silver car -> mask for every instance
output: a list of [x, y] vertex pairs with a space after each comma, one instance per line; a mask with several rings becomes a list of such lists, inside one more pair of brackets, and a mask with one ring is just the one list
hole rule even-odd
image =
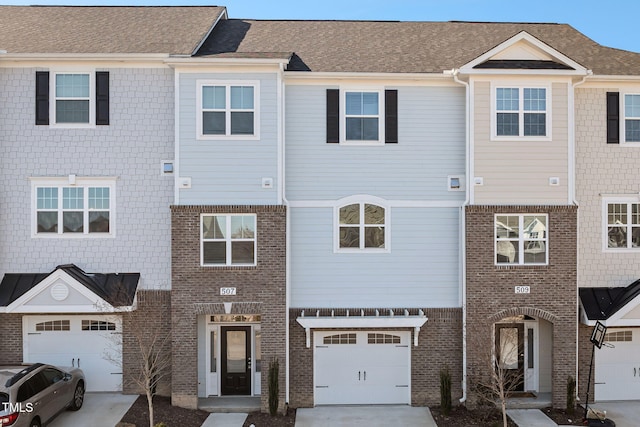
[[0, 426], [23, 427], [40, 427], [44, 425], [65, 409], [77, 410], [82, 407], [86, 387], [84, 374], [79, 368], [72, 368], [68, 370], [45, 364], [39, 363], [27, 366], [20, 366], [0, 367]]

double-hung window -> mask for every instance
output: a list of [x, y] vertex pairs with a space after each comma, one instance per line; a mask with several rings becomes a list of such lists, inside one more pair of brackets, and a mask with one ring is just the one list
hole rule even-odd
[[377, 204], [362, 202], [348, 204], [337, 208], [338, 226], [337, 247], [337, 251], [388, 251], [388, 210], [384, 207]]
[[495, 264], [500, 265], [528, 265], [533, 264], [544, 265], [548, 264], [548, 238], [547, 234], [548, 218], [546, 214], [519, 214], [505, 215], [497, 214], [495, 218]]
[[114, 185], [110, 182], [101, 182], [89, 185], [76, 184], [72, 185], [55, 182], [34, 182], [34, 202], [35, 206], [34, 225], [34, 235], [41, 237], [64, 236], [68, 237], [93, 236], [113, 236], [113, 213]]
[[624, 107], [625, 115], [624, 128], [625, 142], [640, 142], [640, 94], [625, 94], [624, 99]]
[[200, 82], [198, 86], [198, 118], [197, 122], [199, 139], [213, 139], [230, 137], [236, 139], [254, 139], [258, 137], [258, 99], [259, 87], [257, 82], [220, 83], [216, 82]]
[[344, 141], [380, 141], [381, 126], [380, 109], [380, 92], [355, 92], [347, 91], [344, 93], [345, 99], [345, 136]]
[[64, 124], [70, 123], [77, 124], [90, 124], [91, 80], [89, 73], [66, 74], [60, 73], [55, 73], [55, 111], [55, 123]]
[[494, 135], [499, 138], [506, 137], [530, 137], [535, 138], [548, 137], [549, 116], [547, 96], [548, 92], [546, 88], [534, 87], [498, 87], [495, 91], [495, 126]]
[[201, 266], [256, 266], [256, 214], [202, 214], [201, 219]]
[[640, 250], [640, 205], [636, 196], [635, 201], [623, 199], [613, 200], [605, 200], [604, 204], [606, 221], [605, 226], [605, 238], [606, 244], [605, 248], [614, 250], [627, 249]]

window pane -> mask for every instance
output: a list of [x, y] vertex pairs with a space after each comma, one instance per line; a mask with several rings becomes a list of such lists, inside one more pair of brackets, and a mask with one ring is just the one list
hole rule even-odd
[[362, 93], [358, 92], [346, 92], [346, 115], [363, 115], [362, 97]]
[[261, 331], [256, 329], [255, 334], [255, 368], [256, 372], [261, 372]]
[[93, 212], [89, 212], [89, 233], [109, 233], [109, 212], [91, 211]]
[[89, 74], [58, 74], [56, 77], [56, 97], [82, 97], [87, 98], [90, 96], [89, 87]]
[[56, 123], [89, 123], [89, 100], [56, 100]]
[[360, 224], [360, 204], [352, 204], [347, 206], [340, 208], [340, 224]]
[[346, 92], [346, 115], [379, 115], [378, 98], [378, 92]]
[[640, 142], [640, 120], [630, 120], [628, 118], [625, 122], [625, 141], [630, 142]]
[[37, 189], [37, 209], [58, 209], [58, 189], [49, 187], [41, 187]]
[[365, 224], [384, 224], [385, 216], [385, 211], [382, 207], [375, 205], [365, 204], [365, 212], [364, 210], [365, 218]]
[[625, 95], [625, 117], [629, 118], [630, 117], [640, 118], [640, 95]]
[[546, 136], [546, 113], [524, 113], [524, 136]]
[[365, 248], [385, 248], [384, 233], [384, 227], [365, 227]]
[[232, 244], [232, 264], [254, 264], [254, 241], [233, 241]]
[[500, 264], [505, 263], [519, 263], [518, 245], [518, 241], [496, 241], [496, 263]]
[[254, 109], [254, 88], [251, 86], [231, 86], [231, 109]]
[[519, 216], [496, 216], [496, 238], [518, 238], [519, 234]]
[[367, 92], [362, 94], [362, 110], [364, 115], [378, 115], [378, 93], [374, 92]]
[[89, 209], [109, 209], [109, 205], [110, 189], [107, 187], [92, 187], [88, 189], [89, 203]]
[[58, 229], [58, 212], [37, 212], [37, 233], [57, 233]]
[[518, 113], [497, 113], [497, 122], [496, 126], [497, 135], [502, 136], [518, 136], [519, 132]]
[[63, 209], [83, 209], [84, 205], [83, 203], [84, 201], [84, 188], [69, 187], [65, 187], [63, 190]]
[[627, 238], [626, 227], [608, 227], [608, 248], [627, 248]]
[[608, 225], [627, 225], [627, 205], [625, 204], [613, 203], [615, 204], [608, 204]]
[[254, 135], [254, 112], [231, 112], [231, 135]]
[[546, 89], [542, 88], [524, 88], [524, 111], [546, 111]]
[[236, 239], [250, 238], [254, 238], [255, 234], [255, 217], [251, 216], [231, 216], [231, 238]]
[[524, 216], [523, 221], [523, 235], [524, 239], [546, 239], [546, 228], [547, 230], [546, 222], [547, 218], [544, 216]]
[[202, 86], [202, 108], [207, 109], [226, 109], [226, 86]]
[[524, 241], [524, 260], [525, 264], [532, 263], [546, 263], [546, 245], [544, 241], [536, 241]]
[[340, 227], [340, 248], [359, 248], [360, 246], [359, 232], [360, 228], [358, 227]]
[[68, 233], [68, 232], [77, 233], [83, 233], [83, 212], [63, 212], [63, 232]]
[[376, 141], [379, 139], [378, 126], [378, 118], [358, 118], [348, 117], [346, 120], [346, 140], [355, 140]]
[[226, 242], [203, 242], [203, 260], [204, 264], [226, 264]]
[[208, 239], [224, 239], [226, 232], [226, 216], [205, 216], [202, 218], [203, 226], [203, 238]]
[[497, 88], [496, 105], [496, 109], [500, 111], [519, 111], [519, 88]]
[[203, 112], [203, 127], [202, 131], [204, 135], [224, 135], [226, 131], [225, 112]]

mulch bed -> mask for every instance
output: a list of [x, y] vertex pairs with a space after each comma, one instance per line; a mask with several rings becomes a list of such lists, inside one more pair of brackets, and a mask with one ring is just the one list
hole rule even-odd
[[[172, 406], [170, 397], [157, 396], [153, 398], [154, 404], [154, 424], [162, 422], [168, 427], [200, 427], [210, 413], [205, 411], [188, 409]], [[149, 427], [149, 421], [148, 405], [146, 397], [141, 395], [137, 399], [121, 420], [122, 423], [132, 424], [136, 427]]]
[[561, 425], [565, 425], [584, 426], [583, 419], [584, 412], [584, 408], [578, 407], [573, 414], [568, 414], [566, 410], [550, 408], [545, 408], [541, 410], [557, 424]]
[[296, 410], [294, 409], [288, 409], [287, 414], [283, 416], [279, 415], [272, 417], [267, 413], [253, 412], [249, 414], [243, 426], [244, 427], [249, 427], [253, 424], [256, 427], [291, 427], [295, 426]]
[[[471, 411], [464, 406], [453, 407], [450, 415], [443, 415], [439, 406], [429, 407], [433, 417], [438, 427], [500, 427], [503, 425], [502, 418], [502, 414], [497, 408], [490, 406], [482, 406]], [[508, 427], [519, 427], [510, 419], [508, 419]]]

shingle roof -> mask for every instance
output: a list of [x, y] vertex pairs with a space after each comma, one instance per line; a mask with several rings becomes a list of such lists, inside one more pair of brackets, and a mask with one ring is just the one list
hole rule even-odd
[[599, 75], [640, 75], [640, 54], [601, 46], [567, 24], [446, 22], [340, 21], [301, 21], [241, 20], [233, 19], [220, 22], [200, 50], [200, 55], [228, 53], [251, 54], [258, 52], [295, 52], [288, 70], [324, 72], [438, 73], [460, 67], [519, 33], [525, 31]]
[[57, 270], [62, 270], [68, 274], [95, 294], [113, 306], [128, 306], [133, 303], [140, 277], [140, 273], [87, 273], [73, 264], [57, 266], [51, 273], [6, 273], [0, 283], [0, 306], [8, 306]]
[[582, 305], [589, 320], [606, 320], [636, 298], [640, 293], [640, 279], [625, 287], [601, 288], [580, 288], [579, 294]]
[[12, 53], [66, 53], [133, 54], [162, 53], [188, 55], [192, 53], [207, 34], [217, 19], [224, 11], [224, 7], [208, 6], [171, 7], [67, 6], [0, 6], [0, 49]]

